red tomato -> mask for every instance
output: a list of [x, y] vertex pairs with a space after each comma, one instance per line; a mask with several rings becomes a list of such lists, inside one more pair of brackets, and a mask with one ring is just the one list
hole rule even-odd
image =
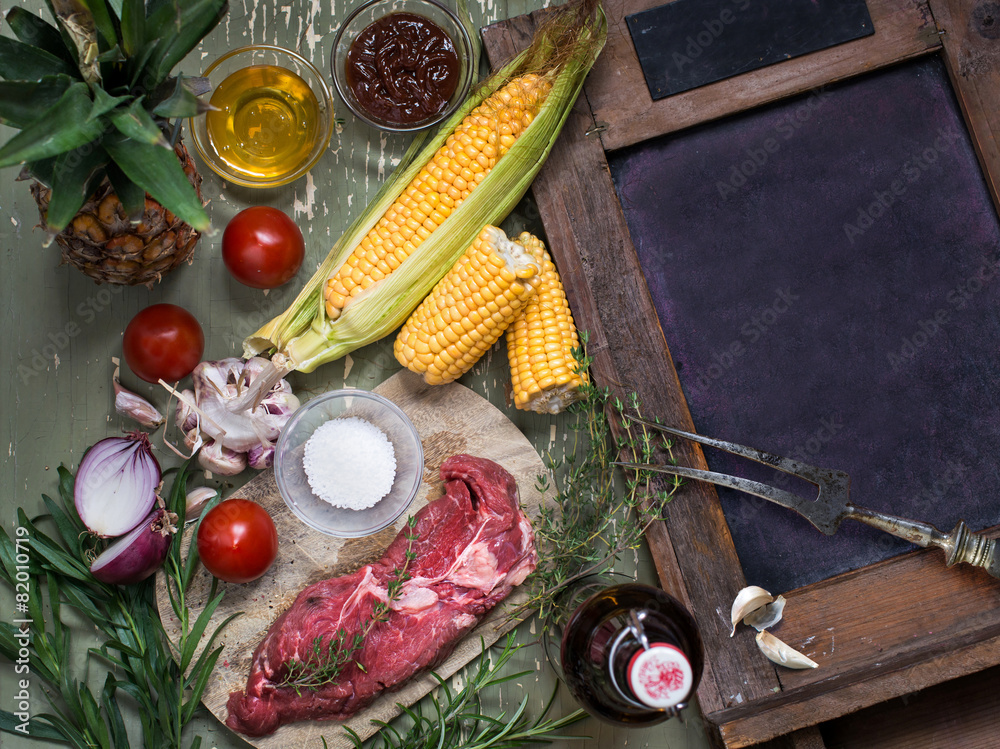
[[282, 211], [266, 206], [255, 206], [243, 210], [230, 221], [224, 232], [222, 242], [222, 257], [227, 268], [238, 281], [253, 288], [266, 289], [278, 287], [294, 277], [303, 261], [305, 253], [303, 236], [296, 224]]
[[132, 371], [143, 380], [154, 383], [161, 379], [170, 382], [177, 381], [188, 375], [201, 360], [205, 343], [203, 331], [195, 317], [188, 311], [176, 305], [162, 303], [149, 306], [136, 314], [126, 327], [123, 338], [123, 349], [125, 360]]
[[274, 523], [267, 511], [255, 502], [240, 498], [224, 500], [207, 513], [201, 521], [197, 536], [197, 549], [203, 565], [217, 578], [232, 583], [245, 583], [259, 578], [271, 567], [278, 553], [278, 537]]

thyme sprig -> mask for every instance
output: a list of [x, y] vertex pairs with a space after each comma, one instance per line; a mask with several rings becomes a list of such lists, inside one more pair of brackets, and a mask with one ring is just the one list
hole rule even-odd
[[371, 614], [366, 618], [360, 630], [350, 637], [343, 627], [325, 642], [323, 634], [315, 637], [305, 659], [293, 659], [287, 665], [285, 674], [275, 686], [292, 688], [300, 697], [303, 690], [314, 690], [335, 682], [344, 669], [353, 661], [360, 670], [365, 671], [365, 666], [354, 658], [354, 654], [362, 647], [373, 628], [379, 623], [387, 620], [391, 611], [390, 604], [400, 597], [403, 584], [410, 579], [409, 568], [416, 555], [413, 545], [418, 536], [415, 530], [416, 516], [409, 516], [406, 533], [407, 545], [403, 565], [393, 570], [386, 586], [386, 600], [378, 600], [374, 603]]
[[546, 719], [554, 699], [554, 693], [538, 717], [533, 720], [526, 714], [529, 696], [525, 695], [514, 710], [494, 717], [485, 715], [481, 704], [483, 692], [491, 687], [519, 679], [534, 672], [530, 671], [503, 674], [506, 664], [523, 646], [515, 643], [516, 634], [509, 632], [501, 654], [492, 659], [484, 644], [478, 664], [467, 672], [464, 687], [456, 692], [438, 674], [433, 674], [439, 686], [422, 701], [411, 707], [399, 705], [404, 715], [392, 724], [375, 720], [382, 730], [366, 745], [357, 733], [345, 727], [356, 749], [489, 749], [495, 749], [550, 742], [559, 738], [570, 738], [559, 732], [587, 716], [580, 708], [561, 718]]
[[[22, 648], [27, 641], [27, 668], [39, 677], [51, 712], [32, 716], [26, 725], [13, 713], [0, 710], [0, 730], [43, 740], [64, 742], [78, 749], [104, 748], [129, 749], [130, 745], [119, 703], [125, 694], [138, 703], [143, 745], [146, 749], [183, 747], [185, 729], [195, 715], [222, 648], [212, 646], [232, 615], [208, 634], [207, 626], [222, 597], [213, 587], [208, 606], [195, 618], [191, 617], [184, 598], [197, 566], [197, 547], [193, 543], [186, 558], [181, 555], [179, 533], [173, 538], [164, 569], [172, 609], [180, 624], [178, 641], [171, 640], [163, 628], [155, 601], [155, 577], [134, 585], [118, 586], [101, 583], [91, 575], [85, 559], [95, 544], [77, 515], [73, 502], [73, 474], [59, 467], [59, 503], [44, 495], [47, 515], [32, 519], [20, 508], [14, 539], [0, 528], [0, 578], [18, 594], [27, 590], [23, 628], [10, 622], [0, 622], [0, 655], [15, 664], [24, 660]], [[112, 666], [99, 693], [94, 694], [71, 656], [72, 627], [64, 623], [62, 607], [75, 609], [94, 625], [101, 644], [88, 650], [89, 657]], [[183, 526], [188, 468], [187, 463], [178, 470], [166, 505]], [[52, 537], [41, 529], [43, 521], [56, 529]], [[193, 736], [188, 746], [198, 749], [202, 738]]]
[[[575, 416], [573, 447], [559, 460], [550, 453], [544, 459], [549, 472], [539, 477], [537, 487], [542, 493], [554, 492], [554, 506], [543, 506], [534, 527], [539, 548], [539, 562], [528, 582], [529, 599], [510, 613], [518, 618], [534, 612], [546, 621], [560, 592], [581, 577], [610, 570], [624, 552], [638, 548], [648, 527], [659, 518], [681, 484], [681, 479], [647, 471], [629, 469], [619, 473], [611, 462], [624, 459], [637, 464], [676, 462], [670, 440], [630, 420], [629, 415], [641, 415], [640, 403], [634, 391], [623, 399], [612, 394], [610, 389], [589, 382], [581, 387], [581, 400], [570, 407]], [[587, 371], [592, 360], [585, 352], [586, 334], [581, 334], [582, 347], [574, 352], [578, 371]]]

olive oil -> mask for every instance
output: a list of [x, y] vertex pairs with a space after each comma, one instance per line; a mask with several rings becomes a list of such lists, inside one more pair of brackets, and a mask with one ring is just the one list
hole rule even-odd
[[215, 90], [209, 102], [218, 110], [206, 113], [206, 126], [209, 143], [219, 157], [237, 174], [256, 179], [271, 179], [292, 172], [309, 159], [319, 132], [321, 115], [319, 102], [307, 83], [291, 70], [271, 65], [254, 65], [231, 73]]

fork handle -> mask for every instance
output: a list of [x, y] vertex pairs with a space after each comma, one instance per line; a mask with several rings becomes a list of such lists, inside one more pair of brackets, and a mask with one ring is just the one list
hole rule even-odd
[[922, 547], [938, 546], [946, 552], [946, 562], [949, 567], [962, 562], [981, 567], [994, 577], [1000, 578], [1000, 544], [995, 540], [970, 530], [965, 521], [960, 521], [948, 535], [929, 524], [896, 517], [853, 505], [848, 512], [849, 517], [912, 542]]

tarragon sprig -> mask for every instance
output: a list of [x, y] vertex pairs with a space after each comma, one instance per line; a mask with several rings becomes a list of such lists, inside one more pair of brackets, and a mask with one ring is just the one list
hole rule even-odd
[[[10, 622], [0, 622], [0, 655], [14, 663], [24, 658], [21, 648], [27, 638], [30, 673], [38, 676], [51, 712], [32, 716], [26, 728], [11, 711], [0, 710], [0, 730], [44, 740], [64, 742], [78, 749], [101, 747], [129, 748], [130, 742], [119, 704], [127, 694], [139, 707], [143, 747], [147, 749], [178, 749], [189, 738], [191, 749], [200, 747], [200, 736], [188, 737], [186, 729], [196, 712], [222, 648], [214, 643], [232, 616], [210, 631], [208, 624], [223, 595], [214, 595], [200, 615], [192, 616], [183, 598], [197, 566], [197, 546], [192, 543], [187, 558], [181, 555], [179, 534], [172, 541], [164, 571], [173, 610], [180, 621], [178, 641], [168, 639], [156, 607], [154, 577], [133, 585], [119, 586], [99, 582], [90, 572], [85, 558], [96, 548], [74, 508], [72, 473], [59, 467], [59, 502], [43, 496], [48, 514], [35, 519], [18, 509], [18, 528], [13, 539], [0, 528], [0, 579], [16, 591], [29, 586], [23, 630]], [[87, 655], [112, 666], [99, 693], [93, 693], [71, 652], [73, 629], [63, 622], [62, 607], [71, 607], [92, 622], [101, 643]], [[179, 468], [166, 505], [183, 523], [189, 463]], [[56, 532], [50, 536], [42, 528], [51, 525]]]
[[353, 661], [360, 670], [365, 671], [364, 665], [353, 656], [364, 644], [371, 630], [379, 623], [388, 619], [390, 612], [390, 604], [400, 597], [403, 584], [410, 579], [409, 568], [416, 555], [413, 545], [418, 535], [415, 531], [416, 517], [412, 516], [408, 518], [406, 535], [407, 546], [402, 567], [394, 570], [386, 586], [387, 592], [386, 600], [377, 600], [373, 606], [371, 614], [365, 621], [360, 630], [350, 637], [343, 627], [324, 643], [324, 635], [315, 637], [305, 659], [292, 659], [287, 665], [285, 675], [274, 686], [292, 688], [300, 697], [303, 690], [315, 690], [335, 682], [346, 667]]

